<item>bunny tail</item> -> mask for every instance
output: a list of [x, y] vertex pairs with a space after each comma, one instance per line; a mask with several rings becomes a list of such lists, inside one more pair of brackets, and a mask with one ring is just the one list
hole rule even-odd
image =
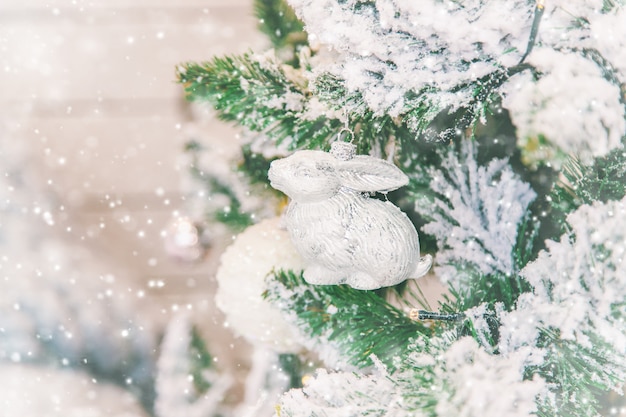
[[420, 277], [426, 274], [430, 269], [432, 265], [433, 260], [432, 255], [428, 254], [426, 256], [420, 257], [420, 258], [417, 265], [415, 270], [412, 275], [411, 278], [415, 279]]

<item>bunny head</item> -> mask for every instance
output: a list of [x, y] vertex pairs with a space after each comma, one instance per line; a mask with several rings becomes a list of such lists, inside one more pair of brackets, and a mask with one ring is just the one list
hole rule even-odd
[[284, 193], [295, 201], [306, 202], [322, 201], [336, 194], [341, 184], [334, 174], [336, 159], [331, 155], [323, 151], [303, 150], [296, 152], [290, 156], [282, 159], [276, 160], [271, 163], [268, 175], [272, 187]]
[[360, 155], [348, 160], [340, 160], [328, 153], [320, 151], [304, 150], [282, 159], [273, 161], [268, 174], [272, 187], [281, 191], [297, 202], [310, 202], [321, 201], [331, 197], [337, 193], [341, 187], [360, 192], [384, 192], [396, 189], [408, 183], [408, 178], [402, 171], [392, 164], [383, 160], [373, 157]]

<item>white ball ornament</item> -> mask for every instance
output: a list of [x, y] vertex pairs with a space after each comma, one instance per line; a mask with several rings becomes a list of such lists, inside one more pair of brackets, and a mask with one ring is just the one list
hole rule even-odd
[[370, 198], [368, 192], [387, 192], [408, 184], [408, 177], [393, 164], [378, 158], [362, 155], [355, 155], [355, 145], [343, 142], [334, 142], [330, 153], [311, 150], [298, 151], [288, 157], [273, 161], [268, 174], [272, 186], [288, 195], [291, 200], [284, 215], [284, 223], [297, 250], [308, 263], [303, 276], [310, 284], [347, 284], [356, 289], [369, 290], [395, 285], [407, 279], [423, 276], [429, 269], [432, 263], [431, 255], [420, 258], [418, 235], [413, 224], [401, 210], [390, 202]]
[[217, 272], [218, 289], [216, 295], [217, 306], [225, 313], [227, 322], [237, 332], [248, 339], [251, 343], [263, 345], [281, 353], [294, 353], [300, 350], [293, 328], [282, 316], [279, 310], [261, 297], [266, 288], [265, 280], [272, 271], [281, 269], [299, 272], [304, 269], [304, 261], [295, 249], [286, 231], [280, 227], [280, 218], [266, 219], [248, 228], [236, 237], [235, 241], [225, 250], [220, 260], [220, 266]]

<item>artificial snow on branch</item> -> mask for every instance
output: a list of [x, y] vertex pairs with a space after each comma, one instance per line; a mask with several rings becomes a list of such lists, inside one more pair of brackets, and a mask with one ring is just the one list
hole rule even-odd
[[[512, 119], [518, 129], [518, 135], [522, 139], [521, 146], [528, 142], [527, 138], [534, 138], [541, 135], [560, 151], [567, 153], [575, 153], [588, 164], [591, 157], [605, 155], [611, 150], [620, 146], [622, 137], [626, 131], [626, 122], [620, 87], [611, 82], [604, 77], [603, 68], [579, 52], [558, 51], [548, 47], [539, 47], [529, 56], [528, 61], [543, 75], [535, 81], [529, 73], [518, 74], [510, 79], [507, 98], [503, 102], [503, 106], [510, 110]], [[554, 163], [559, 161], [553, 157]]]
[[[308, 75], [313, 89], [319, 95], [356, 114], [366, 114], [364, 107], [377, 116], [396, 117], [413, 132], [428, 139], [450, 139], [480, 119], [484, 123], [486, 112], [504, 96], [503, 106], [510, 111], [524, 141], [541, 134], [555, 147], [565, 152], [580, 152], [584, 157], [603, 155], [617, 146], [626, 129], [623, 92], [624, 76], [625, 25], [621, 24], [626, 17], [622, 2], [537, 2], [528, 0], [499, 2], [481, 1], [461, 2], [400, 2], [395, 0], [375, 1], [328, 1], [292, 0], [292, 4], [304, 22], [312, 44], [319, 42], [331, 51], [326, 59], [318, 59]], [[429, 125], [439, 113], [454, 114], [454, 125], [435, 132]]]
[[228, 373], [218, 374], [213, 368], [212, 359], [188, 317], [184, 314], [179, 314], [170, 321], [161, 348], [161, 352], [158, 363], [156, 383], [157, 399], [154, 407], [158, 417], [175, 417], [183, 414], [189, 417], [202, 417], [219, 416], [222, 408], [222, 403], [225, 393], [233, 383], [232, 378]]
[[278, 417], [306, 417], [319, 415], [328, 417], [351, 416], [398, 416], [397, 411], [401, 397], [394, 389], [394, 384], [386, 374], [363, 375], [347, 372], [328, 373], [325, 369], [319, 369], [314, 377], [309, 380], [303, 389], [291, 390], [283, 396], [277, 410]]
[[430, 184], [434, 196], [417, 197], [416, 211], [431, 221], [422, 228], [425, 232], [434, 235], [437, 239], [439, 247], [436, 257], [435, 271], [440, 278], [446, 282], [453, 281], [455, 287], [467, 285], [463, 281], [470, 278], [461, 271], [460, 266], [466, 265], [483, 275], [511, 275], [515, 270], [514, 247], [516, 243], [518, 228], [536, 194], [527, 183], [523, 182], [512, 170], [507, 160], [499, 159], [490, 161], [487, 166], [480, 166], [476, 159], [476, 144], [471, 140], [466, 140], [461, 143], [458, 154], [452, 146], [446, 150], [439, 168], [430, 168], [432, 180]]
[[591, 332], [599, 335], [612, 345], [616, 352], [626, 352], [626, 335], [623, 324], [626, 312], [623, 293], [626, 293], [626, 265], [623, 258], [626, 253], [626, 199], [617, 202], [599, 203], [583, 206], [567, 217], [572, 232], [562, 237], [559, 242], [547, 241], [547, 250], [540, 253], [538, 259], [527, 265], [521, 273], [535, 289], [531, 300], [523, 300], [522, 305], [531, 302], [537, 322], [534, 326], [558, 329], [560, 338], [574, 341], [590, 348], [587, 335]]
[[279, 417], [301, 417], [319, 415], [330, 417], [359, 416], [411, 417], [460, 416], [474, 417], [487, 416], [501, 416], [524, 417], [538, 411], [537, 399], [547, 391], [546, 383], [538, 376], [525, 380], [524, 371], [526, 366], [538, 363], [542, 358], [540, 350], [515, 352], [507, 357], [487, 354], [472, 338], [464, 338], [452, 343], [433, 337], [429, 342], [416, 343], [408, 348], [413, 352], [396, 372], [390, 373], [373, 357], [378, 366], [374, 373], [365, 375], [348, 372], [330, 372], [319, 370], [314, 378], [310, 379], [302, 389], [292, 390], [283, 396], [278, 411]]
[[543, 358], [541, 352], [537, 349], [520, 350], [506, 355], [490, 355], [472, 339], [467, 337], [458, 340], [447, 348], [437, 359], [435, 374], [442, 382], [443, 393], [438, 400], [436, 408], [436, 416], [466, 416], [470, 417], [490, 416], [525, 417], [537, 412], [537, 398], [548, 390], [543, 378], [534, 375], [530, 380], [525, 378], [525, 370], [529, 365], [538, 364]]
[[[540, 253], [537, 259], [526, 266], [521, 273], [534, 288], [533, 292], [520, 295], [515, 310], [501, 313], [498, 350], [505, 353], [533, 346], [544, 348], [546, 359], [537, 369], [551, 384], [554, 395], [545, 398], [549, 408], [560, 408], [563, 415], [597, 415], [599, 406], [597, 394], [603, 391], [622, 389], [626, 373], [626, 366], [623, 360], [626, 350], [626, 335], [624, 324], [626, 305], [624, 298], [626, 287], [624, 256], [626, 252], [626, 199], [582, 206], [566, 218], [572, 231], [557, 242], [547, 241], [547, 250]], [[553, 372], [555, 367], [559, 369], [558, 373]]]
[[[626, 99], [624, 87], [626, 80], [626, 20], [626, 8], [623, 0], [611, 1], [602, 0], [580, 1], [547, 1], [538, 38], [538, 45], [525, 61], [535, 68], [534, 74], [524, 73], [515, 75], [503, 87], [503, 106], [510, 111], [513, 122], [519, 131], [520, 146], [525, 149], [527, 156], [531, 162], [539, 162], [543, 159], [558, 166], [564, 158], [558, 152], [575, 153], [587, 164], [593, 156], [601, 156], [621, 146], [620, 140], [626, 132]], [[533, 155], [537, 137], [557, 150], [547, 158], [541, 154]]]
[[407, 99], [410, 95], [423, 94], [431, 104], [439, 109], [455, 109], [468, 103], [472, 98], [475, 81], [499, 69], [516, 66], [525, 50], [533, 19], [534, 1], [527, 0], [500, 2], [474, 1], [461, 3], [457, 2], [423, 1], [418, 3], [389, 0], [380, 1], [290, 0], [291, 4], [305, 24], [311, 43], [317, 41], [336, 53], [328, 61], [317, 66], [312, 75], [313, 80], [324, 73], [330, 73], [342, 80], [349, 94], [358, 93], [374, 113], [399, 116], [407, 112], [413, 103]]

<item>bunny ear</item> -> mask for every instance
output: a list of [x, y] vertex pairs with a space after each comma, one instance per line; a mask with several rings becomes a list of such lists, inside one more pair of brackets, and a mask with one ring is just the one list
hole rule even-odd
[[394, 165], [384, 160], [369, 156], [359, 155], [347, 161], [340, 162], [337, 167], [337, 173], [343, 186], [353, 189], [357, 191], [368, 192], [380, 191], [381, 192], [391, 191], [408, 184], [409, 180], [407, 176], [398, 168]]

